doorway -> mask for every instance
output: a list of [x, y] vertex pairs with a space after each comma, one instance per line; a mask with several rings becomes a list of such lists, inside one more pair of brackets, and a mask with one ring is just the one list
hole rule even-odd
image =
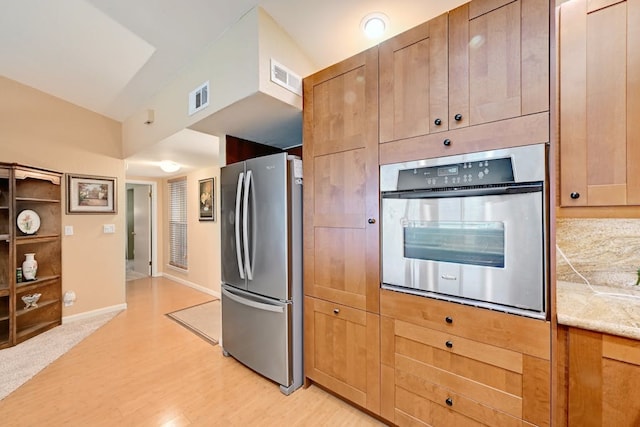
[[157, 274], [156, 264], [155, 235], [156, 224], [155, 219], [155, 182], [127, 181], [126, 188], [126, 246], [125, 250], [126, 264], [126, 281], [151, 276]]

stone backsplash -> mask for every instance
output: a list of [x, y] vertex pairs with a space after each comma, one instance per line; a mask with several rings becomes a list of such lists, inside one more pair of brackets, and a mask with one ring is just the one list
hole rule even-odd
[[[640, 219], [565, 219], [557, 219], [556, 232], [557, 244], [574, 268], [594, 285], [604, 285], [620, 287], [634, 285], [637, 279], [637, 271], [640, 267]], [[557, 250], [557, 280], [581, 283], [584, 282], [571, 268]]]

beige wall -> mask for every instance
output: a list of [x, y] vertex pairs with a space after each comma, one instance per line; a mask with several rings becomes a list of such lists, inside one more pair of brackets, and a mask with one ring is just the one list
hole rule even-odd
[[[125, 212], [125, 174], [122, 156], [122, 135], [120, 123], [0, 76], [0, 162], [14, 162], [63, 172], [116, 177], [118, 214], [68, 215], [63, 214], [62, 226], [73, 226], [74, 235], [62, 237], [62, 291], [74, 290], [78, 298], [75, 305], [63, 308], [63, 317], [125, 304], [125, 258], [124, 254]], [[115, 224], [116, 234], [103, 234], [103, 224]]]
[[[188, 252], [188, 268], [186, 272], [168, 265], [169, 253], [168, 222], [165, 220], [158, 223], [162, 225], [163, 243], [160, 252], [162, 256], [161, 264], [163, 275], [171, 278], [179, 282], [215, 296], [220, 296], [220, 283], [221, 279], [220, 262], [220, 185], [219, 187], [220, 166], [212, 166], [211, 168], [201, 169], [187, 175], [187, 192], [188, 204], [187, 208], [188, 222], [188, 235], [187, 240]], [[215, 177], [215, 199], [216, 221], [198, 221], [199, 205], [198, 180]], [[166, 219], [168, 210], [168, 190], [167, 181], [163, 180], [160, 191], [163, 195], [160, 210]]]

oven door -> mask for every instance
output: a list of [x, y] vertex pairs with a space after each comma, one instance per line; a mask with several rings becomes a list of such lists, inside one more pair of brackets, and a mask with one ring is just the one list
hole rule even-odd
[[382, 275], [383, 287], [392, 288], [490, 307], [535, 317], [544, 317], [546, 296], [544, 275], [544, 232], [542, 184], [522, 188], [449, 191], [445, 192], [406, 193], [396, 192], [382, 195]]

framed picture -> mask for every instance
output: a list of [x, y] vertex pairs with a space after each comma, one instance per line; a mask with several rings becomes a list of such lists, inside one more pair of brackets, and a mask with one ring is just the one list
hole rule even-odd
[[215, 221], [215, 178], [208, 178], [206, 179], [199, 180], [199, 221]]
[[67, 174], [66, 189], [66, 196], [67, 200], [66, 211], [67, 214], [98, 214], [117, 213], [116, 190], [116, 177], [107, 177], [83, 175]]

